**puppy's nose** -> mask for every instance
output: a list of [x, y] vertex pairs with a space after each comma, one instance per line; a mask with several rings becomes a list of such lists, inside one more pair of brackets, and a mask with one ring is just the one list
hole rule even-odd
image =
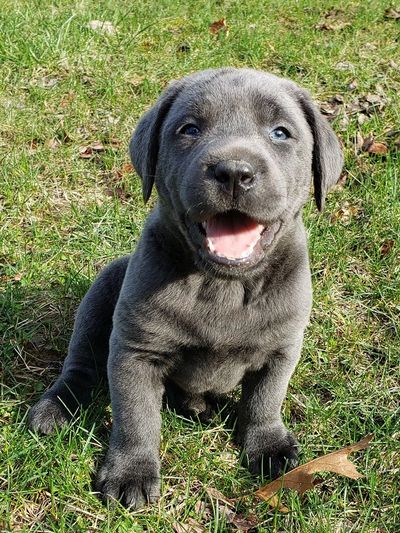
[[243, 160], [227, 160], [218, 162], [214, 169], [214, 174], [215, 178], [227, 192], [231, 194], [235, 197], [239, 194], [249, 189], [254, 185], [255, 173], [251, 164]]

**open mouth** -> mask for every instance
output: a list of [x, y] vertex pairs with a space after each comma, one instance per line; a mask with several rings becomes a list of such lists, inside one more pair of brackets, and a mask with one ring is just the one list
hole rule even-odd
[[263, 254], [264, 248], [271, 245], [280, 226], [280, 222], [276, 222], [268, 226], [264, 225], [239, 211], [232, 210], [227, 212], [218, 214], [200, 224], [200, 230], [204, 237], [204, 245], [209, 257], [216, 262], [231, 266], [246, 264], [252, 264], [258, 261]]

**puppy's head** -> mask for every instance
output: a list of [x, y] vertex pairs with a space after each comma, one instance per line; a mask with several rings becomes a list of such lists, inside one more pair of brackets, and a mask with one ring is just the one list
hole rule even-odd
[[314, 193], [318, 209], [322, 209], [327, 191], [337, 182], [342, 168], [343, 158], [338, 141], [332, 129], [313, 104], [307, 92], [290, 81], [268, 74], [252, 70], [226, 68], [200, 72], [172, 83], [140, 121], [131, 141], [130, 149], [133, 165], [142, 179], [144, 199], [148, 201], [154, 181], [158, 190], [163, 209], [174, 222], [186, 245], [191, 249], [198, 264], [217, 275], [241, 276], [257, 268], [266, 260], [306, 201], [309, 194], [311, 175], [314, 181]]

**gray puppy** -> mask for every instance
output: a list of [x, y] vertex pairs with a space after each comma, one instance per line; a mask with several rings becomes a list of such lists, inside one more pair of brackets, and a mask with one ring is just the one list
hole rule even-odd
[[79, 405], [87, 405], [100, 376], [107, 371], [113, 414], [113, 424], [109, 450], [97, 478], [97, 487], [105, 499], [120, 499], [124, 505], [135, 508], [158, 498], [160, 479], [159, 449], [162, 399], [165, 392], [174, 397], [174, 403], [199, 414], [208, 410], [209, 398], [227, 393], [240, 383], [242, 392], [238, 408], [238, 438], [251, 472], [259, 473], [264, 464], [272, 478], [297, 462], [297, 442], [281, 421], [281, 408], [290, 378], [300, 356], [304, 330], [309, 318], [312, 293], [305, 231], [301, 212], [309, 193], [312, 174], [317, 208], [322, 209], [326, 193], [340, 175], [343, 157], [335, 134], [304, 91], [290, 81], [254, 70], [226, 68], [195, 73], [171, 84], [140, 121], [130, 144], [132, 163], [142, 180], [144, 199], [148, 201], [154, 181], [160, 198], [150, 215], [134, 255], [114, 261], [100, 273], [79, 307], [69, 350], [61, 376], [29, 412], [30, 428], [48, 434], [57, 426], [65, 423]]

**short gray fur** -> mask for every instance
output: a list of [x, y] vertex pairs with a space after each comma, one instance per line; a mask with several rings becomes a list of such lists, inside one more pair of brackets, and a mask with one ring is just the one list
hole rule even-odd
[[[160, 198], [149, 216], [135, 253], [115, 261], [102, 271], [80, 304], [68, 353], [61, 375], [28, 414], [31, 429], [49, 434], [55, 427], [68, 421], [79, 405], [87, 405], [98, 380], [107, 371], [113, 414], [113, 424], [109, 450], [95, 485], [105, 499], [120, 499], [124, 505], [136, 508], [159, 497], [160, 475], [159, 450], [162, 399], [165, 392], [173, 389], [175, 402], [199, 414], [207, 409], [208, 397], [223, 395], [241, 383], [242, 393], [238, 408], [238, 438], [251, 472], [259, 473], [263, 464], [273, 478], [286, 466], [293, 467], [297, 463], [298, 443], [282, 423], [281, 408], [291, 376], [300, 357], [303, 334], [309, 318], [312, 295], [306, 237], [301, 210], [308, 197], [313, 175], [315, 201], [321, 210], [328, 190], [338, 181], [343, 161], [341, 149], [332, 129], [313, 104], [308, 93], [290, 81], [269, 74], [248, 69], [225, 68], [200, 72], [171, 83], [139, 123], [130, 145], [132, 163], [142, 180], [144, 199], [148, 200], [154, 181]], [[200, 221], [233, 208], [269, 225], [279, 220], [280, 231], [256, 264], [232, 266], [216, 263], [208, 257], [196, 227]], [[227, 193], [209, 170], [221, 161], [247, 161], [255, 171], [255, 185], [234, 195]], [[268, 133], [279, 125], [291, 130], [292, 136], [287, 143], [272, 142]], [[181, 124], [195, 121], [203, 133], [196, 138], [178, 134]]]

